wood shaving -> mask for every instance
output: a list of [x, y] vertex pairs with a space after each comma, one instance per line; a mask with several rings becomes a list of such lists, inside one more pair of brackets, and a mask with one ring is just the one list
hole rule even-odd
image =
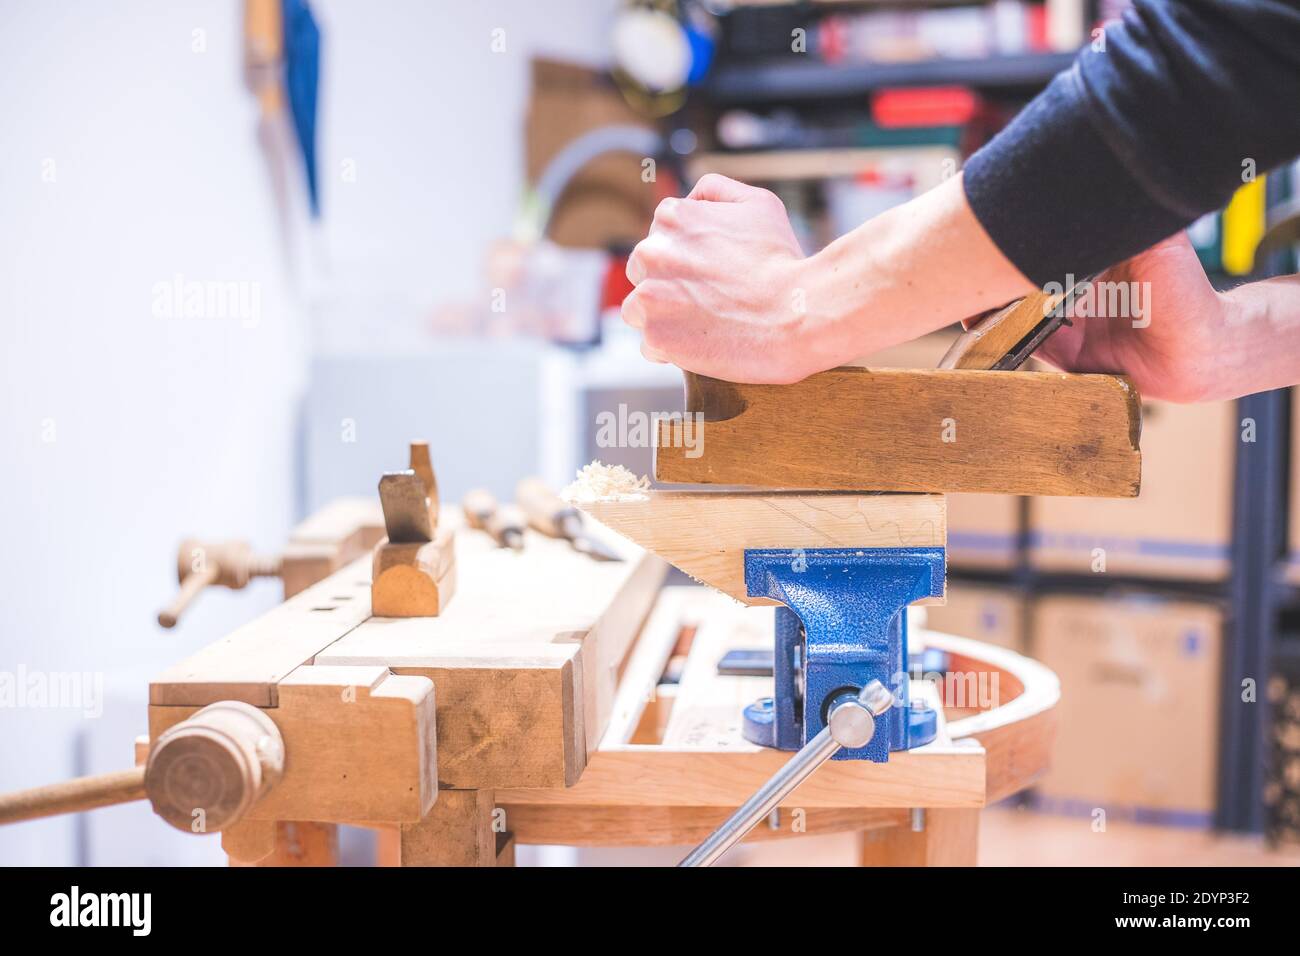
[[648, 501], [649, 479], [645, 476], [639, 477], [623, 466], [605, 464], [597, 460], [578, 470], [576, 479], [561, 492], [561, 497], [566, 501], [578, 504], [602, 501]]

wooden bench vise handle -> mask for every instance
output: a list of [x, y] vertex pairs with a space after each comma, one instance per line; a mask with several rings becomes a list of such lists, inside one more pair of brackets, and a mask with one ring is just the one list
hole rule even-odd
[[263, 557], [254, 554], [248, 544], [242, 541], [205, 542], [189, 539], [179, 545], [177, 557], [177, 577], [181, 588], [172, 602], [157, 615], [158, 623], [165, 628], [174, 628], [185, 609], [204, 588], [218, 585], [237, 590], [244, 588], [253, 577], [280, 577], [282, 563], [280, 557]]
[[170, 629], [177, 624], [181, 615], [202, 590], [217, 583], [219, 576], [219, 568], [214, 564], [209, 564], [201, 570], [190, 573], [181, 579], [179, 591], [173, 599], [157, 616], [159, 626]]
[[67, 813], [80, 812], [100, 807], [130, 802], [145, 798], [145, 767], [138, 767], [127, 770], [80, 778], [0, 795], [0, 825]]
[[237, 822], [280, 779], [284, 764], [284, 744], [278, 728], [264, 711], [243, 702], [223, 701], [209, 705], [162, 734], [152, 746], [145, 766], [0, 795], [0, 825], [149, 798], [155, 812], [176, 828], [195, 833], [217, 832]]

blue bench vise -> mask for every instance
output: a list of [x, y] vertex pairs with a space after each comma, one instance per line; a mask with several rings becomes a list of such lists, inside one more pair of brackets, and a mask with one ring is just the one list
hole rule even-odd
[[815, 549], [753, 549], [744, 551], [745, 585], [750, 596], [777, 600], [774, 663], [774, 697], [761, 699], [745, 708], [743, 730], [746, 739], [759, 745], [792, 751], [800, 750], [826, 727], [830, 707], [836, 699], [878, 681], [894, 694], [894, 706], [876, 720], [874, 735], [864, 747], [842, 748], [830, 759], [886, 762], [890, 752], [920, 746], [935, 739], [938, 715], [922, 701], [909, 701], [908, 640], [905, 608], [912, 602], [944, 594], [945, 548]]

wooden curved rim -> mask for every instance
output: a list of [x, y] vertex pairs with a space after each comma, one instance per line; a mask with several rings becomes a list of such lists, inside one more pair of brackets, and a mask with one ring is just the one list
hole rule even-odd
[[[1027, 787], [1048, 768], [1056, 726], [1056, 708], [1060, 694], [1060, 682], [1054, 672], [1038, 662], [1010, 650], [963, 637], [919, 629], [911, 634], [911, 645], [940, 649], [949, 655], [949, 672], [960, 676], [973, 675], [979, 689], [979, 677], [984, 674], [984, 688], [991, 687], [996, 674], [996, 699], [993, 706], [968, 708], [973, 713], [949, 717], [946, 730], [954, 742], [964, 739], [977, 740], [986, 751], [986, 781], [987, 803], [991, 804]], [[945, 699], [945, 707], [951, 712], [957, 702]], [[968, 685], [954, 684], [958, 690]]]
[[[687, 599], [682, 593], [699, 589], [669, 588], [649, 620], [622, 680], [613, 723], [600, 749], [590, 755], [586, 771], [576, 786], [561, 790], [497, 791], [518, 842], [598, 845], [687, 843], [701, 840], [789, 756], [738, 740], [721, 748], [707, 744], [683, 747], [629, 743], [653, 684], [673, 647], [681, 620], [702, 620], [709, 626], [730, 630], [736, 614], [753, 614], [708, 591]], [[845, 761], [828, 766], [802, 787], [794, 804], [807, 811], [805, 833], [829, 833], [908, 825], [908, 806], [981, 808], [1028, 787], [1046, 769], [1054, 734], [1060, 682], [1048, 668], [1020, 654], [982, 642], [915, 628], [911, 634], [912, 647], [933, 647], [949, 654], [948, 668], [960, 678], [995, 689], [994, 697], [960, 709], [945, 701], [946, 728], [942, 738], [920, 751], [895, 754], [887, 766]], [[776, 830], [760, 829], [748, 839], [779, 839], [793, 834], [788, 826]], [[718, 658], [717, 648], [707, 648], [704, 658], [711, 668]], [[740, 704], [719, 700], [728, 713]]]

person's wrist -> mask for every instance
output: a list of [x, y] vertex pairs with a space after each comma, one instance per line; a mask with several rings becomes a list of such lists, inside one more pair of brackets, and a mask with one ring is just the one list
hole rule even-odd
[[794, 333], [805, 364], [812, 368], [807, 374], [844, 364], [857, 356], [861, 350], [854, 343], [855, 318], [865, 310], [866, 281], [847, 281], [837, 248], [833, 245], [797, 262], [795, 282], [803, 308]]
[[[1248, 321], [1243, 305], [1229, 294], [1215, 291], [1191, 303], [1183, 302], [1178, 306], [1184, 313], [1174, 342], [1149, 355], [1143, 377], [1151, 377], [1150, 384], [1138, 380], [1143, 393], [1180, 403], [1195, 403], [1218, 400], [1237, 395], [1240, 382], [1250, 377], [1249, 359], [1238, 350], [1240, 338], [1232, 331]], [[1147, 329], [1140, 328], [1133, 331], [1134, 336], [1142, 337]]]
[[1180, 383], [1184, 401], [1199, 402], [1222, 400], [1255, 391], [1250, 384], [1259, 371], [1248, 347], [1252, 339], [1248, 329], [1258, 322], [1250, 303], [1229, 291], [1214, 290], [1208, 300], [1211, 314], [1196, 316], [1195, 321], [1184, 323], [1183, 345], [1184, 353], [1180, 358], [1185, 380]]

